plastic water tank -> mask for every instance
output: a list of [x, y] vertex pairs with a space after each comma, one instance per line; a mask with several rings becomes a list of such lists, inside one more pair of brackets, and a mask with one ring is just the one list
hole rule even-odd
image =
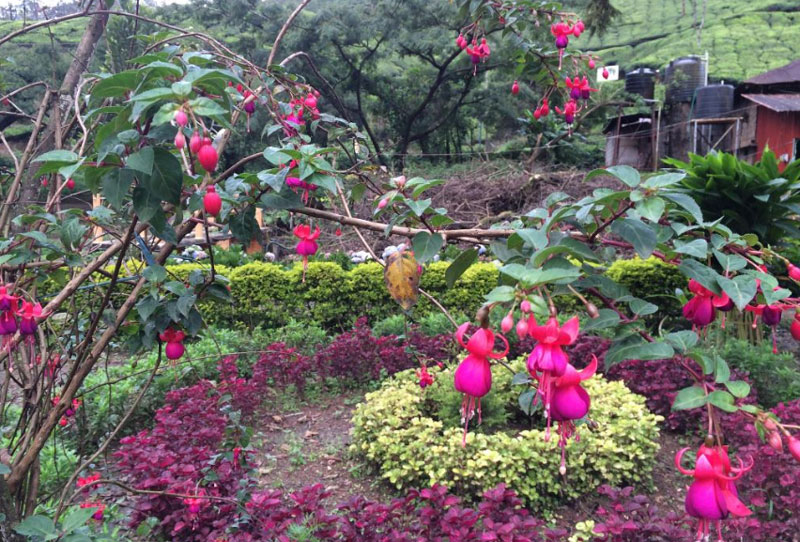
[[625, 88], [627, 92], [640, 95], [646, 99], [654, 99], [654, 92], [656, 72], [649, 68], [639, 68], [626, 73], [625, 79]]
[[705, 65], [701, 57], [697, 56], [689, 56], [676, 59], [668, 64], [665, 71], [666, 97], [667, 103], [687, 102], [691, 101], [697, 88], [703, 86], [705, 81], [706, 69]]
[[698, 88], [696, 91], [694, 111], [693, 117], [698, 118], [717, 118], [722, 116], [733, 109], [734, 97], [734, 86], [725, 84], [715, 84]]

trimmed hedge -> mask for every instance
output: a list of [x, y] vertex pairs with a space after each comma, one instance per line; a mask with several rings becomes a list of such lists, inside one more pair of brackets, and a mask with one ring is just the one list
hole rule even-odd
[[[348, 330], [359, 316], [367, 316], [370, 322], [377, 322], [400, 310], [389, 295], [384, 284], [382, 267], [376, 262], [365, 263], [348, 270], [333, 262], [310, 262], [304, 283], [300, 264], [288, 269], [272, 263], [254, 262], [233, 268], [217, 267], [218, 273], [229, 278], [233, 303], [228, 305], [212, 301], [201, 301], [200, 309], [208, 323], [269, 328], [283, 326], [291, 320], [314, 322], [329, 330]], [[449, 290], [446, 285], [445, 272], [450, 263], [436, 262], [427, 265], [421, 279], [421, 287], [433, 295], [451, 312], [470, 315], [482, 305], [485, 295], [498, 284], [499, 271], [491, 262], [472, 265]], [[662, 303], [668, 312], [680, 311], [673, 297], [675, 288], [684, 286], [686, 281], [675, 266], [651, 258], [615, 261], [607, 270], [608, 276], [628, 287], [632, 295]], [[201, 264], [180, 264], [167, 267], [168, 271], [183, 280], [195, 269], [209, 269]], [[413, 312], [416, 319], [437, 311], [427, 299], [421, 297]]]
[[[584, 383], [593, 400], [590, 416], [599, 426], [593, 431], [581, 425], [579, 441], [571, 441], [567, 447], [567, 484], [559, 476], [560, 455], [556, 437], [545, 443], [543, 429], [483, 433], [472, 424], [466, 446], [462, 448], [462, 428], [455, 422], [445, 423], [436, 417], [442, 406], [436, 400], [441, 400], [457, 413], [458, 407], [445, 391], [452, 388], [452, 368], [441, 370], [432, 368], [435, 384], [424, 391], [420, 389], [414, 370], [400, 372], [385, 382], [378, 391], [367, 394], [366, 399], [355, 411], [352, 450], [378, 466], [382, 477], [398, 488], [428, 486], [434, 483], [446, 484], [453, 492], [470, 499], [477, 499], [483, 491], [501, 483], [516, 491], [526, 504], [539, 512], [552, 512], [559, 502], [586, 494], [603, 484], [649, 483], [658, 445], [658, 424], [663, 418], [647, 411], [644, 397], [633, 394], [621, 382], [608, 382], [598, 375]], [[500, 368], [495, 372], [493, 389], [487, 397], [486, 406], [494, 410], [501, 404], [515, 409], [520, 386], [512, 386], [510, 373]], [[522, 371], [525, 362], [518, 360], [512, 364]], [[483, 414], [489, 418], [498, 418], [488, 411]]]

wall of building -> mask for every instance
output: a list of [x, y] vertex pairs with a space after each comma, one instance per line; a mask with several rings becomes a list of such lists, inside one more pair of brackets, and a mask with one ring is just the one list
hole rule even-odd
[[758, 144], [758, 153], [756, 158], [760, 160], [763, 150], [767, 145], [780, 159], [783, 154], [788, 162], [792, 159], [796, 139], [800, 139], [800, 112], [791, 112], [779, 113], [764, 107], [758, 107], [758, 118], [756, 132]]

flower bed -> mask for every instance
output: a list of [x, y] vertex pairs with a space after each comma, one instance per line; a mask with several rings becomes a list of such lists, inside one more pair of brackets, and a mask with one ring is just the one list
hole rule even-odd
[[[462, 432], [457, 419], [442, 420], [446, 412], [458, 413], [457, 394], [452, 393], [452, 369], [431, 369], [436, 383], [422, 392], [413, 371], [403, 371], [384, 383], [380, 390], [369, 394], [354, 414], [354, 441], [352, 448], [378, 466], [382, 477], [399, 488], [444, 484], [460, 495], [474, 499], [487, 489], [501, 482], [516, 491], [525, 503], [538, 511], [551, 511], [558, 502], [583, 495], [604, 483], [615, 484], [648, 482], [657, 449], [658, 423], [662, 418], [647, 411], [644, 398], [630, 392], [622, 383], [606, 381], [600, 377], [588, 380], [585, 385], [594, 401], [590, 415], [598, 427], [590, 431], [586, 426], [580, 426], [580, 440], [568, 445], [566, 484], [558, 475], [560, 456], [555, 438], [545, 442], [543, 429], [536, 428], [492, 433], [469, 431], [466, 447], [462, 447]], [[509, 415], [497, 412], [506, 405], [516, 408], [519, 387], [513, 386], [510, 372], [497, 369], [492, 390], [487, 399], [484, 412], [488, 426], [500, 426], [503, 422], [491, 423], [491, 419], [508, 419]], [[519, 361], [512, 364], [521, 370], [524, 363]]]

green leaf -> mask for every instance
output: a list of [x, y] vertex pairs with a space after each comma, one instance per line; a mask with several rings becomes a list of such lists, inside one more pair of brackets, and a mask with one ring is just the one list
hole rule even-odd
[[300, 196], [292, 191], [287, 189], [279, 193], [270, 192], [261, 196], [260, 201], [263, 206], [268, 210], [299, 209], [304, 207]]
[[115, 168], [108, 172], [102, 179], [102, 195], [110, 203], [113, 208], [118, 209], [122, 206], [127, 196], [134, 177], [133, 172], [127, 169], [121, 169]]
[[587, 320], [583, 327], [584, 332], [607, 328], [615, 326], [620, 322], [620, 317], [616, 312], [610, 309], [599, 309], [597, 318]]
[[191, 83], [184, 81], [179, 81], [172, 84], [171, 87], [172, 92], [177, 96], [183, 98], [187, 97], [192, 91], [192, 87]]
[[153, 171], [155, 153], [153, 147], [144, 147], [139, 151], [130, 155], [127, 160], [126, 163], [127, 168], [131, 169], [149, 176]]
[[717, 356], [714, 372], [715, 379], [715, 383], [722, 383], [727, 382], [730, 378], [731, 373], [728, 365], [726, 361], [717, 355]]
[[686, 176], [686, 172], [674, 172], [650, 177], [643, 182], [642, 186], [646, 188], [662, 188], [667, 186], [671, 186], [680, 182]]
[[148, 102], [155, 101], [161, 99], [174, 98], [175, 96], [171, 89], [169, 88], [158, 87], [147, 90], [133, 96], [128, 100], [131, 102], [143, 101]]
[[775, 290], [770, 289], [766, 289], [762, 287], [762, 292], [764, 296], [765, 302], [768, 305], [773, 305], [787, 297], [788, 297], [792, 294], [788, 289], [782, 288]]
[[189, 105], [194, 113], [194, 114], [202, 116], [219, 116], [224, 115], [229, 112], [216, 102], [206, 97], [199, 97], [189, 101]]
[[135, 89], [142, 73], [137, 70], [128, 70], [120, 72], [105, 78], [98, 82], [92, 89], [91, 94], [92, 98], [99, 98], [120, 97]]
[[657, 243], [657, 236], [654, 230], [639, 220], [627, 218], [616, 220], [612, 225], [611, 230], [625, 240], [633, 245], [634, 249], [641, 258], [645, 259], [649, 257], [653, 252]]
[[528, 229], [520, 229], [515, 232], [523, 239], [523, 241], [527, 244], [538, 250], [548, 245], [547, 233], [540, 229]]
[[69, 513], [62, 522], [61, 529], [64, 533], [70, 533], [87, 522], [96, 511], [94, 508], [76, 508]]
[[679, 391], [673, 402], [672, 409], [673, 411], [693, 409], [703, 406], [708, 402], [708, 397], [702, 388], [695, 386], [690, 386]]
[[684, 354], [687, 352], [697, 344], [699, 339], [697, 334], [693, 331], [689, 330], [684, 330], [682, 331], [674, 332], [670, 333], [664, 337], [664, 340], [680, 353]]
[[287, 166], [292, 159], [292, 157], [281, 149], [274, 147], [267, 147], [263, 152], [264, 158], [269, 162], [274, 165], [280, 165]]
[[676, 252], [689, 255], [701, 259], [706, 258], [708, 251], [708, 244], [706, 240], [702, 239], [694, 239], [694, 240], [687, 242], [676, 240], [674, 246]]
[[235, 238], [245, 244], [249, 243], [259, 233], [259, 227], [255, 217], [255, 206], [249, 205], [235, 214], [231, 215], [229, 219], [230, 229]]
[[413, 200], [406, 198], [405, 202], [408, 206], [418, 217], [422, 217], [426, 210], [430, 208], [432, 200], [429, 198], [422, 200]]
[[733, 396], [729, 392], [722, 390], [715, 390], [708, 395], [708, 402], [714, 406], [726, 412], [732, 413], [737, 411], [738, 407], [734, 404], [735, 400]]
[[484, 297], [489, 302], [508, 302], [512, 301], [515, 297], [515, 288], [511, 286], [497, 286]]
[[624, 341], [613, 343], [606, 354], [605, 362], [607, 367], [626, 360], [635, 359], [642, 360], [665, 359], [673, 357], [674, 351], [670, 345], [664, 342], [646, 342], [642, 339], [635, 339], [631, 341]]
[[50, 540], [57, 536], [55, 525], [52, 519], [38, 515], [34, 515], [27, 518], [14, 528], [17, 533], [25, 536], [34, 537], [41, 537]]
[[429, 232], [419, 232], [414, 237], [412, 242], [415, 258], [419, 263], [423, 263], [429, 261], [437, 254], [444, 244], [444, 240], [441, 234], [436, 233], [431, 235]]
[[742, 311], [755, 296], [757, 291], [757, 286], [753, 277], [746, 275], [738, 275], [731, 279], [719, 275], [716, 280], [723, 290], [730, 298], [738, 309]]
[[539, 403], [534, 403], [536, 396], [536, 390], [530, 389], [521, 393], [518, 398], [518, 402], [521, 410], [527, 415], [530, 416], [538, 409]]
[[689, 213], [699, 224], [703, 224], [703, 219], [702, 212], [700, 208], [693, 198], [685, 194], [676, 192], [663, 192], [661, 195], [671, 200]]
[[142, 322], [146, 322], [156, 309], [158, 304], [158, 300], [152, 296], [148, 295], [140, 300], [136, 305], [137, 311]]
[[620, 180], [628, 186], [633, 188], [639, 185], [641, 181], [640, 173], [635, 169], [626, 165], [620, 165], [618, 166], [614, 166], [604, 169], [597, 169], [591, 172], [584, 177], [584, 181], [587, 181], [595, 177], [603, 175], [610, 175], [615, 177]]
[[187, 317], [189, 312], [194, 305], [196, 301], [197, 297], [192, 294], [184, 294], [179, 297], [177, 301], [177, 307], [180, 313], [185, 317]]
[[750, 392], [750, 386], [747, 382], [743, 381], [730, 381], [725, 382], [724, 384], [733, 396], [739, 398], [743, 398], [748, 396]]
[[629, 306], [634, 314], [641, 316], [646, 316], [654, 313], [658, 311], [658, 306], [638, 298], [634, 298], [629, 301]]
[[684, 259], [678, 267], [681, 272], [690, 279], [694, 279], [704, 287], [716, 294], [720, 294], [721, 290], [718, 281], [721, 276], [712, 269], [696, 260], [692, 259]]
[[520, 372], [515, 374], [512, 378], [511, 385], [522, 385], [530, 383], [532, 381], [529, 372]]
[[152, 265], [145, 268], [142, 272], [142, 274], [145, 278], [147, 280], [154, 283], [161, 283], [166, 279], [167, 275], [167, 271], [163, 266], [159, 265]]
[[448, 267], [445, 272], [446, 283], [448, 288], [452, 288], [457, 279], [473, 264], [478, 260], [478, 250], [471, 248], [464, 251], [453, 260]]
[[41, 155], [33, 159], [32, 162], [55, 162], [68, 164], [76, 162], [80, 160], [80, 158], [76, 153], [66, 150], [52, 150]]
[[664, 213], [665, 207], [665, 203], [663, 199], [656, 196], [652, 196], [638, 202], [635, 208], [643, 217], [653, 222], [658, 222]]

